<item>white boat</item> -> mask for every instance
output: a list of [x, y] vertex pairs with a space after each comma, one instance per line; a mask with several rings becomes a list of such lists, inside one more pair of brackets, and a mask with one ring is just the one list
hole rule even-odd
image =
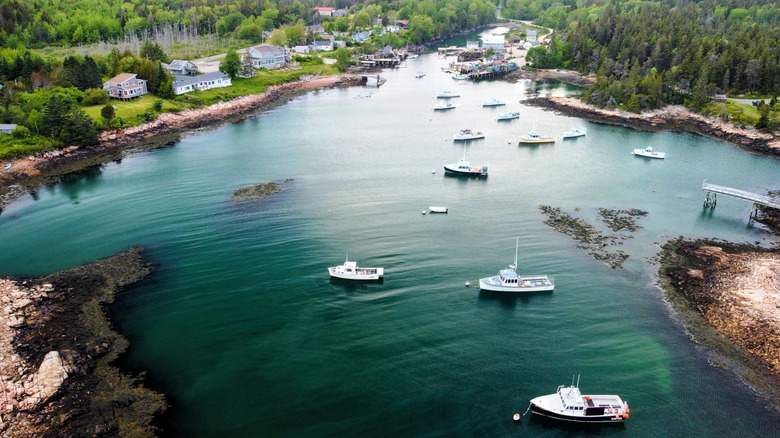
[[447, 89], [445, 89], [437, 94], [436, 97], [439, 98], [449, 98], [460, 97], [460, 94], [457, 93]]
[[505, 105], [505, 102], [497, 99], [496, 98], [492, 98], [482, 103], [483, 108], [484, 107], [488, 107], [499, 106]]
[[363, 281], [374, 280], [378, 280], [383, 277], [384, 269], [382, 268], [366, 268], [358, 267], [356, 261], [349, 261], [348, 256], [343, 265], [328, 268], [330, 277], [348, 280], [359, 280]]
[[530, 407], [532, 414], [538, 415], [561, 421], [579, 423], [623, 423], [629, 416], [630, 410], [627, 402], [623, 401], [618, 395], [582, 395], [577, 384], [567, 387], [560, 385], [555, 393], [534, 398], [530, 402]]
[[448, 212], [448, 208], [443, 206], [429, 206], [429, 211], [432, 213], [446, 213]]
[[535, 131], [530, 131], [529, 133], [519, 136], [518, 143], [531, 144], [554, 143], [556, 139], [554, 136], [550, 136], [542, 135]]
[[635, 155], [649, 158], [662, 159], [665, 157], [665, 153], [661, 152], [655, 152], [652, 146], [648, 146], [643, 149], [634, 149], [632, 154]]
[[464, 80], [469, 78], [469, 76], [468, 75], [457, 72], [453, 72], [455, 73], [452, 73], [452, 78], [456, 80]]
[[443, 103], [433, 107], [433, 110], [448, 110], [453, 109], [456, 107], [455, 106], [449, 103]]
[[454, 141], [462, 141], [478, 139], [482, 139], [486, 136], [480, 131], [474, 131], [470, 129], [463, 129], [454, 135]]
[[520, 117], [518, 112], [503, 112], [497, 117], [497, 121], [508, 120], [516, 119]]
[[516, 243], [516, 247], [515, 262], [506, 269], [499, 270], [498, 275], [490, 277], [480, 278], [479, 283], [480, 289], [488, 291], [499, 292], [533, 292], [554, 291], [554, 277], [549, 277], [546, 275], [518, 275], [516, 271], [517, 263], [517, 253], [519, 242], [519, 238]]
[[480, 167], [478, 166], [471, 166], [469, 161], [466, 160], [465, 151], [464, 147], [464, 154], [457, 164], [445, 164], [444, 167], [445, 173], [449, 173], [457, 175], [472, 176], [488, 176], [488, 165], [487, 163]]
[[426, 74], [422, 71], [418, 71], [415, 76], [415, 78], [421, 78], [425, 76]]
[[563, 138], [565, 139], [570, 138], [575, 138], [580, 137], [586, 135], [586, 133], [585, 129], [575, 128], [571, 128], [563, 134]]

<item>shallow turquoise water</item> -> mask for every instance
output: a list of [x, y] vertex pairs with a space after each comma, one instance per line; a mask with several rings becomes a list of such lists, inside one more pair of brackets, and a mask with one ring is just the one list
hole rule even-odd
[[[750, 204], [722, 197], [714, 212], [702, 212], [701, 180], [758, 192], [780, 188], [778, 161], [688, 134], [640, 132], [588, 123], [522, 104], [532, 83], [459, 83], [439, 71], [445, 63], [432, 54], [407, 61], [407, 68], [384, 71], [387, 83], [378, 89], [356, 88], [316, 91], [249, 120], [188, 137], [168, 148], [143, 153], [97, 168], [10, 205], [0, 217], [0, 275], [39, 275], [105, 257], [133, 245], [142, 245], [157, 269], [150, 279], [121, 295], [111, 310], [116, 322], [132, 343], [125, 364], [147, 370], [153, 385], [167, 394], [173, 406], [165, 422], [171, 436], [559, 436], [614, 435], [635, 437], [680, 436], [777, 436], [780, 421], [728, 370], [713, 367], [674, 320], [654, 283], [656, 243], [680, 235], [766, 243], [773, 241], [761, 228], [747, 227]], [[513, 412], [524, 413], [530, 399], [569, 382], [580, 373], [583, 392], [619, 394], [632, 405], [627, 427], [584, 432], [526, 421], [522, 427], [511, 422]], [[540, 204], [557, 206], [607, 231], [595, 215], [598, 207], [647, 210], [641, 229], [618, 248], [630, 255], [624, 269], [612, 270], [575, 247], [574, 241], [544, 225]], [[513, 261], [516, 236], [520, 239], [519, 271], [555, 275], [557, 288], [553, 294], [512, 297], [484, 294], [463, 284], [491, 274]], [[444, 177], [442, 164], [456, 162], [464, 150], [451, 136], [462, 128], [482, 129], [488, 138], [467, 143], [467, 157], [475, 164], [490, 162], [490, 175], [485, 181]], [[385, 267], [386, 279], [382, 284], [347, 284], [329, 281], [325, 267], [342, 263], [346, 252], [361, 264]], [[229, 197], [240, 186], [294, 177], [286, 191], [259, 206], [235, 206]], [[559, 136], [571, 126], [587, 127], [587, 137], [539, 146], [517, 146], [517, 136], [532, 129]], [[445, 88], [461, 91], [454, 111], [434, 114], [435, 94]], [[630, 151], [650, 144], [668, 155], [662, 162], [631, 157]], [[521, 112], [520, 120], [498, 123], [494, 116], [507, 109]], [[448, 205], [448, 215], [420, 215], [430, 205]], [[480, 108], [490, 96], [507, 100], [507, 107]], [[541, 87], [540, 94], [568, 94], [567, 87]], [[428, 75], [415, 80], [417, 69]]]

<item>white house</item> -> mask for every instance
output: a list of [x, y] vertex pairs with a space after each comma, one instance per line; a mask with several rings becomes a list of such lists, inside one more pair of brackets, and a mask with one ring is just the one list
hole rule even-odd
[[214, 88], [233, 86], [230, 77], [221, 72], [214, 72], [196, 76], [195, 76], [181, 76], [177, 77], [173, 84], [174, 93], [177, 95], [183, 94], [195, 90], [206, 90]]
[[347, 15], [347, 11], [343, 9], [337, 9], [333, 11], [331, 15], [334, 17], [339, 17]]
[[504, 50], [504, 35], [500, 34], [495, 34], [483, 38], [482, 40], [483, 44], [483, 48], [486, 50], [492, 48], [496, 51]]
[[312, 48], [308, 45], [297, 45], [292, 48], [292, 51], [296, 53], [302, 54], [306, 54], [310, 53], [311, 49]]
[[316, 51], [330, 51], [334, 50], [333, 43], [332, 41], [328, 41], [316, 40], [314, 41], [313, 41], [312, 45]]
[[479, 42], [477, 41], [467, 41], [466, 46], [467, 49], [472, 50], [478, 50], [479, 48]]
[[12, 134], [13, 130], [18, 126], [15, 124], [0, 124], [0, 134]]
[[400, 31], [401, 27], [397, 25], [389, 25], [386, 27], [386, 31], [392, 33], [397, 33]]
[[530, 42], [531, 41], [535, 41], [537, 40], [537, 36], [538, 34], [536, 30], [527, 30], [526, 35], [527, 35], [526, 40]]
[[253, 67], [258, 68], [272, 69], [284, 66], [291, 58], [290, 52], [278, 46], [274, 46], [262, 44], [255, 46], [249, 48], [246, 55]]
[[126, 73], [121, 73], [103, 84], [103, 88], [108, 92], [109, 97], [118, 99], [127, 100], [147, 94], [147, 81], [142, 79], [138, 79], [136, 74]]
[[197, 74], [199, 71], [197, 65], [189, 61], [183, 60], [174, 60], [169, 64], [163, 64], [164, 68], [165, 68], [172, 74], [176, 75]]

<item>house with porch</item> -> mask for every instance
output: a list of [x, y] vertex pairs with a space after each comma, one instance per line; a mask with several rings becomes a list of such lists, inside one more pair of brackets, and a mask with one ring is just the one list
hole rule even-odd
[[128, 100], [138, 97], [140, 97], [148, 93], [147, 86], [147, 81], [142, 79], [137, 78], [137, 74], [127, 73], [121, 73], [103, 84], [103, 88], [108, 92], [109, 97], [117, 99]]
[[245, 56], [248, 57], [249, 61], [254, 68], [258, 68], [273, 69], [281, 67], [291, 60], [291, 55], [289, 51], [281, 47], [262, 44], [248, 48]]
[[183, 94], [191, 91], [198, 90], [204, 91], [209, 89], [232, 86], [232, 81], [230, 77], [219, 71], [196, 76], [178, 76], [173, 84], [174, 93], [177, 95]]

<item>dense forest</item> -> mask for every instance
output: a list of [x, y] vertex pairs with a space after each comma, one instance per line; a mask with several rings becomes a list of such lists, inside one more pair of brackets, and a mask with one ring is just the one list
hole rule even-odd
[[697, 110], [702, 110], [709, 105], [714, 94], [753, 94], [774, 97], [780, 85], [780, 7], [776, 2], [746, 0], [693, 2], [682, 0], [593, 2], [547, 5], [542, 1], [508, 0], [504, 13], [517, 18], [534, 19], [557, 30], [548, 50], [538, 50], [528, 56], [542, 67], [567, 68], [598, 76], [597, 83], [584, 94], [587, 101], [604, 106], [621, 106], [633, 111], [676, 103], [685, 103]]

